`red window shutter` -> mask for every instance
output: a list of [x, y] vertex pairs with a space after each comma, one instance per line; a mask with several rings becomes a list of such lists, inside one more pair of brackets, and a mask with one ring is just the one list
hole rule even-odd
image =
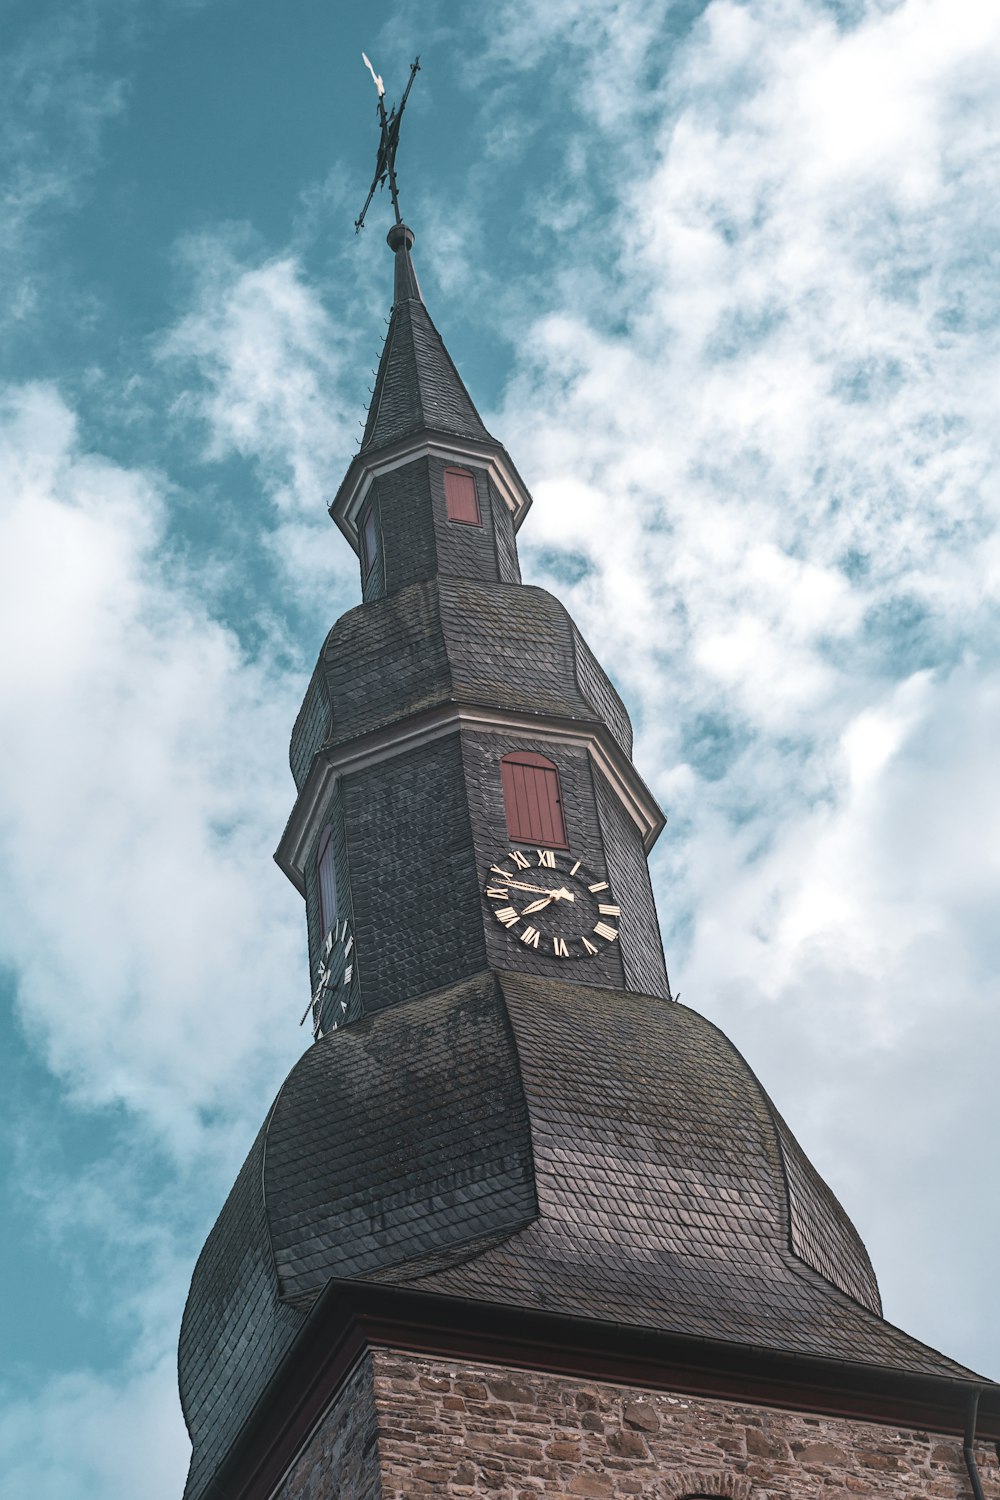
[[531, 752], [514, 752], [501, 759], [501, 778], [509, 836], [512, 841], [564, 848], [568, 847], [562, 808], [559, 774], [555, 764], [545, 757]]
[[332, 825], [327, 825], [321, 836], [317, 856], [317, 870], [319, 882], [322, 930], [324, 935], [333, 927], [336, 916], [337, 902], [336, 874]]
[[469, 471], [457, 468], [447, 468], [444, 472], [444, 481], [447, 515], [449, 520], [478, 526], [482, 524], [474, 477]]

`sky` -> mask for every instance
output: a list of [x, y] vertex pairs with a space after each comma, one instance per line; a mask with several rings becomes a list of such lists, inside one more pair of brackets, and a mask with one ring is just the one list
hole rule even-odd
[[417, 0], [2, 0], [0, 27], [0, 1087], [2, 1091], [0, 1493], [4, 1500], [176, 1500], [189, 1452], [176, 1397], [176, 1334], [193, 1261], [277, 1087], [307, 1040], [297, 1024], [309, 995], [302, 903], [270, 858], [293, 802], [287, 736], [326, 629], [360, 595], [356, 561], [325, 512], [357, 445], [392, 292], [384, 198], [361, 237], [352, 232], [374, 165], [375, 98], [362, 47], [397, 96], [420, 52], [398, 163], [424, 296], [489, 428], [508, 446], [536, 501], [519, 538], [524, 576], [564, 599], [634, 713], [637, 764], [670, 818], [651, 863], [673, 989], [731, 1035], [864, 1235], [892, 1322], [985, 1374], [1000, 1378], [996, 1065], [1000, 1028], [999, 598], [1000, 588], [1000, 8], [987, 0], [502, 0], [488, 6]]

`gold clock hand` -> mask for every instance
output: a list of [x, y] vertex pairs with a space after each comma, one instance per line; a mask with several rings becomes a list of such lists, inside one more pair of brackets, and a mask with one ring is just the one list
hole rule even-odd
[[542, 909], [552, 902], [556, 898], [555, 893], [550, 893], [543, 899], [531, 903], [523, 909], [521, 915], [524, 916], [534, 913]]
[[575, 902], [575, 894], [563, 887], [553, 891], [551, 896], [556, 900], [566, 900], [571, 902]]
[[551, 893], [549, 888], [544, 888], [532, 884], [511, 880], [504, 880], [503, 885], [520, 890], [525, 890], [548, 895]]

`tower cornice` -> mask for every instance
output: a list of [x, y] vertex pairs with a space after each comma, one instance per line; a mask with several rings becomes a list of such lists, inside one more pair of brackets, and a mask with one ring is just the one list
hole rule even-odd
[[532, 504], [531, 494], [504, 446], [493, 440], [486, 441], [426, 428], [377, 450], [363, 450], [355, 456], [329, 509], [330, 514], [355, 552], [359, 553], [358, 521], [371, 486], [378, 477], [424, 457], [432, 457], [482, 468], [486, 471], [511, 514], [515, 530], [519, 528]]
[[323, 747], [317, 752], [273, 858], [299, 892], [305, 894], [305, 866], [310, 845], [336, 779], [459, 730], [498, 734], [524, 733], [563, 746], [585, 749], [612, 789], [640, 834], [646, 854], [650, 852], [667, 821], [655, 798], [606, 725], [562, 716], [506, 712], [490, 706], [450, 703], [407, 718], [340, 745]]

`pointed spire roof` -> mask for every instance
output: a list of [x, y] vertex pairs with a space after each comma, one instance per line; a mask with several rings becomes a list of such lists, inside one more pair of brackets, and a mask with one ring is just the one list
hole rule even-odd
[[410, 252], [414, 239], [413, 231], [401, 223], [392, 227], [386, 239], [395, 254], [394, 304], [361, 447], [362, 453], [385, 446], [425, 429], [492, 442], [450, 356], [425, 307]]

